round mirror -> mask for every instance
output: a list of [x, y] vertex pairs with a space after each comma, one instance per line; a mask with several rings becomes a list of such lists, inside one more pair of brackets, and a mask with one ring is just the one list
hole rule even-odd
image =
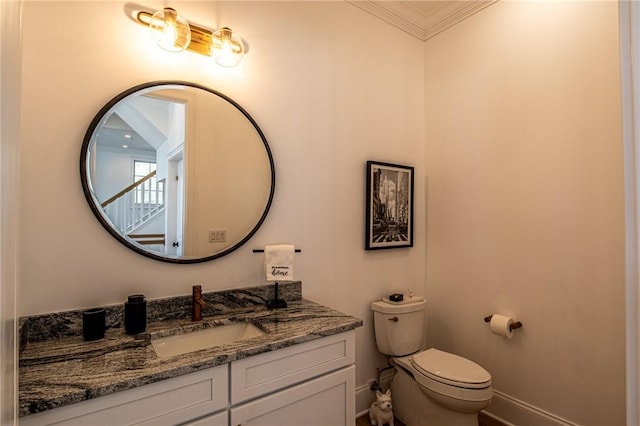
[[119, 94], [100, 110], [89, 126], [81, 150], [80, 169], [83, 191], [94, 214], [108, 232], [127, 247], [143, 255], [162, 261], [176, 263], [193, 263], [211, 260], [230, 253], [242, 245], [255, 233], [266, 217], [272, 201], [275, 187], [275, 170], [270, 148], [259, 126], [242, 107], [230, 98], [214, 90], [193, 83], [168, 81], [142, 84]]

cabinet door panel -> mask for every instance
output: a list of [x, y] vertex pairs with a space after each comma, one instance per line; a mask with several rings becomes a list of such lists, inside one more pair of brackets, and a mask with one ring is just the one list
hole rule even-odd
[[235, 404], [249, 400], [323, 374], [355, 363], [355, 339], [353, 330], [340, 334], [331, 336], [267, 353], [232, 362], [231, 367], [231, 403]]
[[331, 426], [352, 426], [355, 421], [355, 366], [346, 368], [247, 403], [231, 409], [231, 426], [237, 426]]

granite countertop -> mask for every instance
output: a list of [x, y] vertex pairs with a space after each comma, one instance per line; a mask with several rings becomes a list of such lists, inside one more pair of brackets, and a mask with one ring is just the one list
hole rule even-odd
[[[80, 334], [28, 343], [21, 352], [19, 374], [19, 415], [23, 416], [91, 399], [234, 361], [240, 359], [354, 329], [362, 325], [362, 320], [304, 299], [288, 301], [288, 308], [268, 311], [263, 305], [238, 307], [203, 317], [203, 321], [194, 323], [189, 318], [167, 319], [149, 323], [145, 332], [134, 336], [126, 335], [123, 329], [114, 327], [107, 330], [103, 339], [86, 343]], [[177, 334], [240, 321], [248, 321], [264, 331], [265, 335], [246, 340], [167, 358], [158, 358], [151, 344], [152, 338]]]

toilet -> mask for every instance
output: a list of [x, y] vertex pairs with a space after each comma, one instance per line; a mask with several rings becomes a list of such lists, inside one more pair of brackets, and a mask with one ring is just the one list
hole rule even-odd
[[386, 298], [371, 304], [374, 315], [375, 339], [380, 352], [390, 357], [390, 362], [396, 369], [391, 386], [394, 415], [408, 426], [478, 426], [478, 412], [488, 406], [493, 396], [491, 375], [482, 367], [466, 358], [433, 348], [421, 351], [426, 322], [425, 318], [426, 302], [424, 297], [411, 295], [400, 301], [392, 301]]

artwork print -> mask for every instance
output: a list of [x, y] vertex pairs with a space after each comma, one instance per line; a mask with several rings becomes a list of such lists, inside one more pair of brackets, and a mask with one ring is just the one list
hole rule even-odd
[[413, 194], [414, 172], [413, 167], [372, 161], [368, 161], [366, 167], [367, 178], [366, 185], [366, 236], [365, 249], [370, 250], [413, 246]]

